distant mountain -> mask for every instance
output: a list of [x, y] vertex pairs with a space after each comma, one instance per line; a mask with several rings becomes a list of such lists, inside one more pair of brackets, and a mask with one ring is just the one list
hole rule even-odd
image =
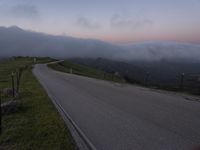
[[55, 36], [46, 34], [23, 30], [15, 26], [9, 28], [1, 27], [0, 28], [0, 57], [17, 56], [45, 56], [65, 58], [74, 57], [107, 57], [112, 58], [113, 51], [117, 52], [118, 50], [119, 52], [119, 47], [105, 42], [91, 39], [80, 39], [71, 37], [63, 36]]
[[4, 27], [0, 27], [0, 57], [19, 56], [47, 56], [59, 58], [70, 58], [74, 57], [89, 58], [99, 58], [97, 57], [105, 58], [113, 60], [133, 61], [137, 60], [156, 61], [160, 60], [193, 61], [200, 61], [200, 45], [190, 44], [186, 43], [168, 42], [149, 42], [134, 44], [119, 45], [91, 39], [82, 39], [64, 36], [55, 36], [42, 33], [35, 32], [24, 30], [18, 27], [14, 26], [8, 28]]

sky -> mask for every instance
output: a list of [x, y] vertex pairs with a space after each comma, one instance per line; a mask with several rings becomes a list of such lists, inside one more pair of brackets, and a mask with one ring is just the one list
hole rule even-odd
[[15, 25], [24, 29], [56, 35], [62, 35], [83, 38], [97, 39], [114, 43], [131, 43], [149, 41], [176, 41], [197, 43], [200, 44], [200, 0], [0, 0], [0, 26], [5, 26], [7, 27]]

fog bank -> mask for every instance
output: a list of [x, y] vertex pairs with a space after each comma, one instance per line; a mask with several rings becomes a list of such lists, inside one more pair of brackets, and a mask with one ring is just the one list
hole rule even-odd
[[21, 56], [47, 56], [57, 58], [66, 58], [79, 57], [96, 58], [101, 57], [110, 59], [135, 60], [145, 60], [152, 61], [150, 60], [172, 59], [176, 60], [181, 59], [200, 61], [200, 45], [190, 44], [186, 43], [168, 42], [149, 42], [137, 44], [132, 44], [122, 45], [112, 44], [97, 40], [89, 39], [82, 39], [64, 36], [55, 36], [46, 34], [23, 30], [15, 26], [7, 28], [0, 26], [0, 57]]

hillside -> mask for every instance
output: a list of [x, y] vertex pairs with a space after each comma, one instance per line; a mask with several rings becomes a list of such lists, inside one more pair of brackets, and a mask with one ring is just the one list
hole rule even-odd
[[139, 84], [152, 86], [164, 88], [175, 89], [179, 89], [180, 86], [181, 78], [182, 73], [184, 73], [184, 84], [185, 88], [194, 89], [199, 90], [200, 84], [199, 79], [200, 75], [200, 71], [199, 66], [200, 66], [200, 62], [178, 61], [169, 61], [165, 60], [157, 61], [115, 61], [101, 58], [95, 59], [89, 59], [73, 58], [75, 59], [70, 59], [71, 62], [76, 63], [98, 69], [107, 72], [111, 73], [112, 72], [119, 72], [119, 73], [123, 79], [124, 78], [127, 82], [131, 83], [135, 83]]

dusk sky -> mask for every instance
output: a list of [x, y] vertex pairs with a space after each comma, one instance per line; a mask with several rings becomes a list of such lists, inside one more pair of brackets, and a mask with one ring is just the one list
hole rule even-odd
[[179, 41], [199, 43], [200, 45], [200, 0], [0, 0], [0, 26], [5, 26], [7, 27], [15, 25], [25, 29], [57, 35], [63, 35], [84, 38], [98, 39], [110, 42], [119, 43], [129, 43], [160, 40], [173, 41]]

